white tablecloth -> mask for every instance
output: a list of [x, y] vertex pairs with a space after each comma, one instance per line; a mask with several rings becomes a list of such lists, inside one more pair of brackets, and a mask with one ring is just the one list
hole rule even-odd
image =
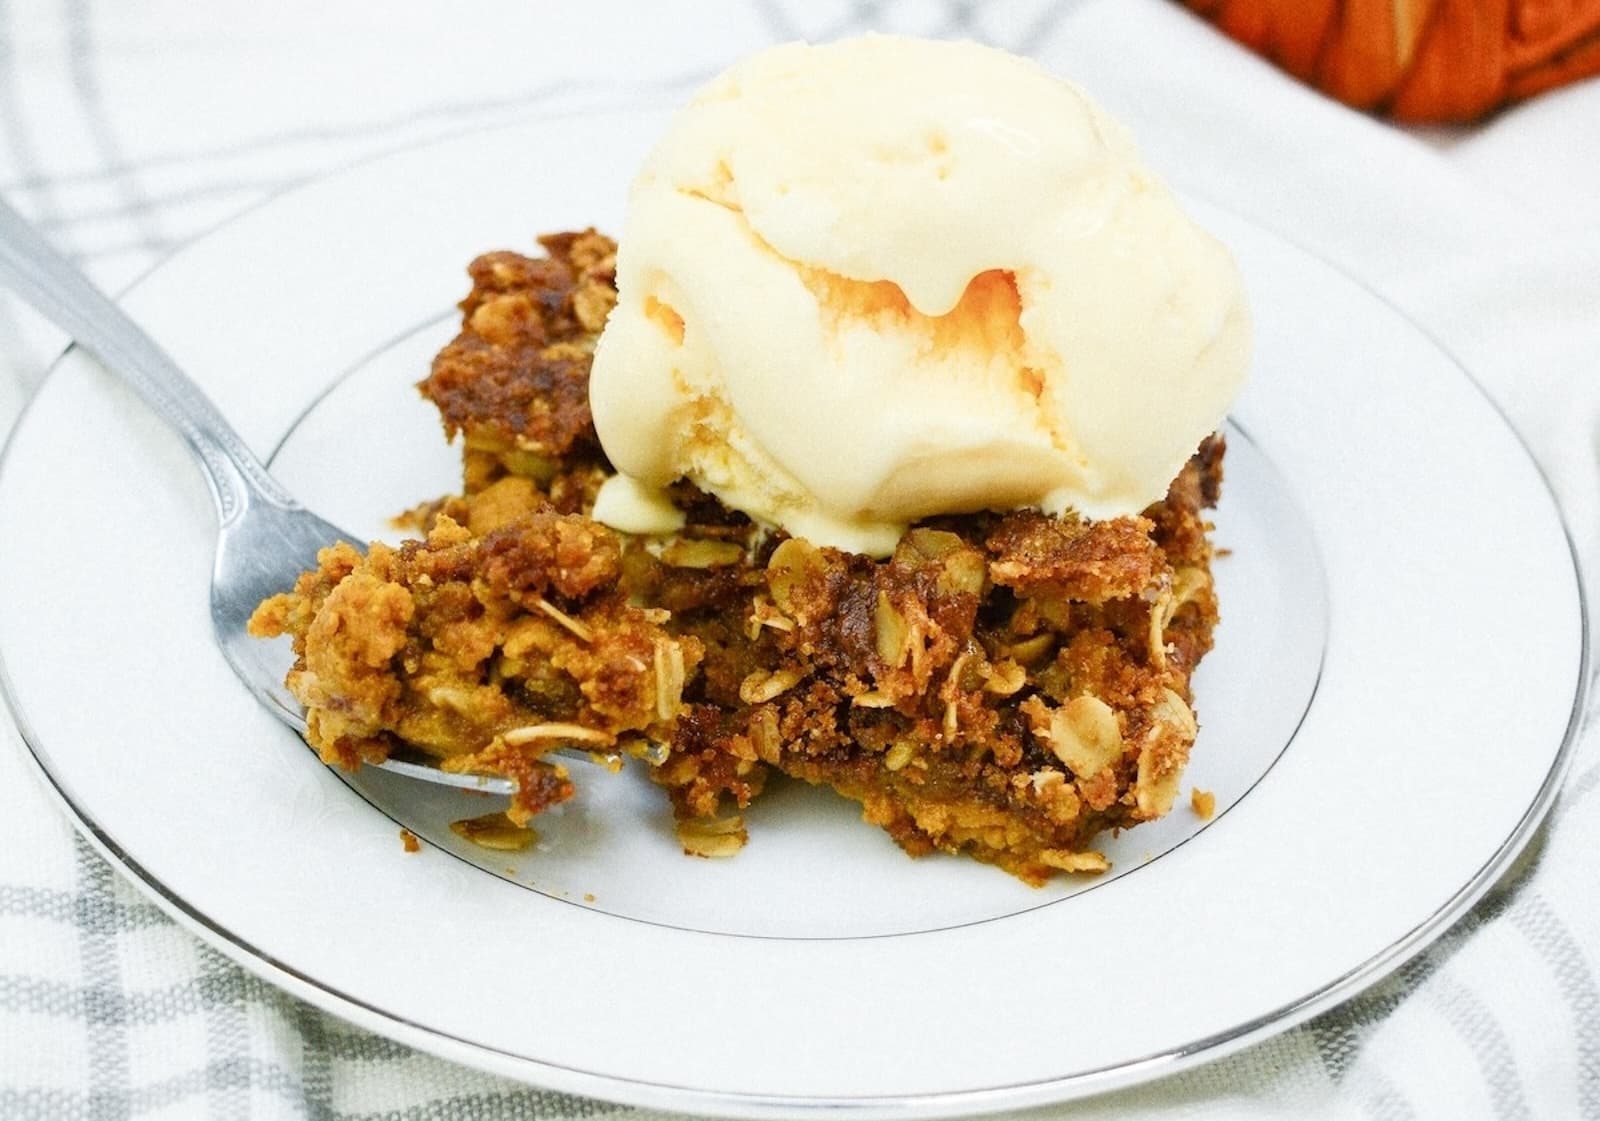
[[[124, 287], [175, 248], [279, 190], [384, 150], [567, 107], [679, 98], [726, 62], [774, 40], [829, 38], [870, 28], [976, 38], [1031, 55], [1084, 85], [1133, 127], [1151, 160], [1180, 181], [1339, 263], [1398, 305], [1458, 356], [1508, 412], [1552, 479], [1589, 572], [1600, 560], [1600, 83], [1573, 86], [1468, 130], [1403, 131], [1323, 101], [1160, 0], [1018, 0], [994, 4], [861, 2], [652, 3], [327, 5], [313, 2], [0, 0], [0, 190], [111, 291]], [[504, 1118], [588, 1116], [618, 1109], [507, 1083], [370, 1036], [269, 988], [186, 935], [79, 841], [32, 777], [15, 730], [0, 720], [0, 1118]], [[1527, 857], [1473, 912], [1389, 980], [1316, 1020], [1226, 1060], [1056, 1112], [1076, 1117], [1600, 1118], [1600, 911], [1591, 855], [1600, 850], [1600, 736], [1584, 737], [1563, 795]], [[0, 296], [0, 436], [9, 430], [64, 343], [60, 335], [9, 297]]]

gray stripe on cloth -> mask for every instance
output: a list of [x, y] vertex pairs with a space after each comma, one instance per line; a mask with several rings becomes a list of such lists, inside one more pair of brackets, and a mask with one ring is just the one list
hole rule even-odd
[[[975, 27], [975, 6], [972, 0], [941, 0], [943, 22], [931, 33], [932, 37], [949, 37], [962, 36], [980, 38]], [[833, 36], [869, 31], [882, 30], [887, 21], [884, 0], [855, 0], [851, 7], [850, 19], [833, 32]]]
[[1014, 52], [1029, 57], [1035, 56], [1058, 27], [1067, 13], [1084, 5], [1088, 0], [1057, 0], [1046, 8], [1009, 48]]
[[767, 28], [769, 35], [774, 42], [785, 42], [805, 38], [790, 18], [787, 11], [775, 0], [754, 0], [754, 7]]
[[326, 1023], [322, 1013], [309, 1005], [304, 1003], [295, 1005], [294, 1023], [301, 1045], [301, 1101], [307, 1117], [314, 1121], [334, 1121], [335, 1116], [332, 1105], [333, 1083], [327, 1047]]
[[330, 1060], [340, 1063], [347, 1062], [365, 1063], [403, 1060], [416, 1053], [405, 1045], [383, 1036], [353, 1030], [347, 1033], [335, 1033], [328, 1036], [326, 1052]]
[[[1552, 820], [1559, 819], [1574, 806], [1585, 799], [1600, 783], [1600, 759], [1589, 764], [1585, 769], [1570, 776], [1551, 815]], [[1581, 738], [1600, 722], [1600, 658], [1596, 662], [1590, 673], [1591, 699], [1585, 713], [1579, 733]]]
[[[62, 1121], [66, 1118], [100, 1119], [94, 1097], [81, 1092], [53, 1088], [0, 1086], [0, 1117], [10, 1121]], [[129, 1094], [129, 1107], [133, 1115], [153, 1113], [202, 1095], [219, 1074], [202, 1067], [140, 1087]], [[300, 1101], [300, 1086], [292, 1073], [277, 1065], [242, 1059], [230, 1067], [229, 1077], [236, 1077], [246, 1089], [262, 1090], [293, 1105]], [[215, 1118], [215, 1114], [207, 1112], [207, 1118]]]
[[631, 1108], [551, 1092], [528, 1089], [505, 1092], [475, 1093], [433, 1100], [400, 1110], [337, 1114], [333, 1121], [550, 1121], [589, 1117], [613, 1117], [633, 1112]]
[[13, 164], [21, 170], [26, 178], [38, 180], [33, 189], [33, 204], [30, 209], [33, 218], [53, 219], [58, 211], [51, 181], [38, 170], [38, 160], [31, 131], [21, 109], [23, 100], [17, 87], [16, 77], [19, 70], [15, 57], [12, 28], [14, 24], [13, 5], [7, 0], [0, 0], [0, 134], [13, 154]]
[[1510, 891], [1502, 890], [1490, 895], [1446, 932], [1424, 952], [1404, 965], [1392, 976], [1366, 992], [1314, 1019], [1308, 1025], [1327, 1074], [1337, 1084], [1343, 1082], [1365, 1042], [1365, 1033], [1384, 1022], [1445, 964], [1460, 946], [1485, 925], [1506, 912], [1514, 897]]
[[250, 1040], [244, 1008], [245, 992], [241, 982], [242, 972], [209, 947], [198, 946], [197, 957], [201, 971], [197, 983], [206, 1024], [206, 1062], [204, 1083], [207, 1099], [208, 1117], [215, 1121], [247, 1117], [249, 1102], [247, 1092], [251, 1081], [245, 1068], [250, 1058]]
[[[1083, 6], [1089, 0], [1056, 0], [1044, 5], [1012, 43], [995, 42], [996, 37], [986, 33], [978, 18], [983, 7], [974, 0], [943, 0], [944, 23], [932, 34], [937, 37], [964, 37], [991, 43], [1022, 55], [1032, 55], [1057, 29], [1063, 18], [1071, 11]], [[855, 0], [846, 18], [824, 30], [808, 34], [795, 23], [785, 6], [777, 0], [758, 0], [756, 6], [775, 43], [803, 39], [826, 41], [852, 34], [882, 29], [888, 21], [883, 0]]]
[[[124, 993], [114, 1007], [99, 1007], [104, 1003], [93, 987], [28, 975], [0, 974], [0, 1011], [82, 1019], [96, 1012], [107, 1023], [130, 1027], [170, 1023], [185, 1017], [206, 1013], [214, 1002], [207, 990], [217, 988], [203, 976], [161, 988]], [[235, 1004], [243, 1001], [243, 987], [233, 980], [227, 987], [235, 994]]]
[[83, 992], [89, 1081], [89, 1113], [97, 1121], [114, 1121], [130, 1116], [130, 1061], [126, 1025], [126, 1012], [116, 941], [120, 929], [114, 897], [114, 881], [111, 867], [98, 857], [85, 841], [75, 834], [73, 839], [80, 886], [77, 926], [79, 946], [86, 986]]
[[9, 1121], [61, 1121], [68, 1118], [85, 1118], [90, 1116], [88, 1099], [79, 1092], [54, 1088], [0, 1086], [0, 1116]]
[[1600, 762], [1572, 779], [1563, 791], [1551, 817], [1558, 820], [1575, 806], [1586, 799], [1600, 784]]
[[767, 27], [771, 40], [776, 43], [804, 40], [824, 42], [863, 30], [858, 24], [853, 12], [823, 30], [809, 34], [796, 25], [785, 7], [779, 0], [756, 0], [755, 8]]
[[1511, 912], [1510, 920], [1548, 963], [1570, 1012], [1570, 1026], [1577, 1053], [1577, 1081], [1580, 1117], [1587, 1119], [1600, 1119], [1600, 987], [1589, 959], [1581, 945], [1558, 915], [1540, 895], [1530, 892]]
[[24, 975], [7, 974], [0, 976], [0, 1011], [25, 1013], [79, 1019], [85, 1015], [84, 990], [79, 986], [56, 980]]
[[113, 185], [123, 204], [122, 214], [134, 225], [145, 253], [158, 254], [170, 247], [170, 241], [164, 238], [151, 218], [152, 211], [137, 179], [127, 173], [121, 145], [110, 123], [97, 71], [91, 0], [67, 0], [69, 73], [72, 87], [101, 163], [110, 173]]
[[1532, 1121], [1527, 1095], [1513, 1058], [1510, 1040], [1488, 1006], [1469, 988], [1447, 973], [1441, 973], [1434, 978], [1426, 991], [1429, 1003], [1450, 1025], [1469, 1048], [1482, 1074], [1482, 1081], [1495, 1116], [1510, 1121]]
[[960, 35], [975, 38], [980, 38], [975, 33], [974, 5], [966, 0], [950, 0], [946, 5], [946, 21], [935, 34], [942, 37], [954, 37]]
[[247, 1094], [250, 1089], [264, 1091], [289, 1103], [297, 1103], [300, 1098], [300, 1086], [292, 1073], [281, 1067], [240, 1056], [227, 1064], [226, 1069], [218, 1070], [211, 1064], [137, 1088], [132, 1095], [132, 1108], [136, 1114], [152, 1113], [203, 1095], [207, 1097], [206, 1117], [211, 1121], [229, 1115], [214, 1112], [211, 1088], [219, 1082], [228, 1081], [238, 1084], [241, 1101], [248, 1101]]
[[1391, 981], [1312, 1021], [1309, 1028], [1325, 1071], [1336, 1085], [1344, 1083], [1365, 1041], [1367, 1031], [1381, 1023], [1412, 994], [1410, 982]]
[[1404, 1095], [1382, 1071], [1372, 1066], [1362, 1066], [1349, 1079], [1347, 1087], [1353, 1094], [1365, 1114], [1376, 1121], [1416, 1121], [1417, 1114], [1409, 1101]]
[[128, 993], [125, 997], [125, 1023], [130, 1026], [167, 1023], [199, 1013], [202, 1009], [201, 984], [197, 978], [169, 986]]
[[[344, 143], [353, 140], [381, 141], [393, 133], [428, 132], [430, 124], [440, 126], [435, 130], [441, 138], [479, 126], [473, 118], [502, 113], [510, 114], [504, 123], [513, 125], [524, 119], [516, 114], [542, 111], [551, 99], [565, 95], [625, 95], [641, 101], [673, 94], [708, 81], [716, 71], [705, 69], [641, 81], [609, 79], [570, 79], [541, 84], [506, 96], [418, 107], [397, 115], [344, 124], [307, 126], [229, 144], [210, 145], [202, 149], [177, 150], [125, 161], [118, 168], [47, 174], [28, 164], [20, 177], [0, 184], [3, 190], [43, 190], [56, 185], [79, 185], [104, 181], [110, 175], [178, 167], [201, 167], [209, 161], [262, 156], [294, 144]], [[249, 186], [208, 175], [207, 182], [222, 188]], [[378, 143], [375, 151], [389, 150], [390, 145]], [[6, 0], [0, 0], [2, 14]]]
[[[646, 101], [707, 80], [711, 71], [695, 71], [642, 83], [612, 80], [568, 81], [547, 84], [513, 97], [422, 110], [378, 123], [338, 128], [317, 128], [283, 133], [242, 145], [213, 147], [203, 151], [164, 155], [137, 162], [123, 161], [116, 174], [166, 165], [203, 167], [208, 160], [273, 153], [293, 144], [363, 140], [368, 144], [353, 153], [348, 150], [322, 163], [302, 160], [298, 171], [264, 184], [258, 178], [214, 180], [204, 194], [246, 194], [235, 212], [197, 228], [180, 229], [177, 237], [162, 239], [163, 251], [204, 234], [281, 192], [389, 152], [407, 149], [482, 128], [514, 125], [536, 120], [550, 109], [550, 100], [568, 94], [627, 96], [631, 102]], [[73, 252], [78, 263], [91, 267], [108, 260], [136, 254], [142, 269], [153, 262], [149, 238], [137, 236]], [[22, 182], [63, 183], [103, 181], [109, 174], [104, 170], [82, 175], [26, 176]], [[175, 199], [127, 204], [116, 212], [121, 218], [137, 211], [153, 217], [166, 204], [184, 201], [182, 194]], [[81, 215], [46, 214], [44, 225], [67, 229], [84, 220]], [[14, 185], [0, 184], [0, 191], [12, 190]], [[494, 113], [509, 109], [511, 113], [495, 118]], [[596, 105], [595, 110], [604, 112], [608, 105]]]
[[95, 1012], [106, 1022], [125, 1027], [167, 1023], [203, 1012], [208, 1004], [201, 994], [206, 982], [201, 978], [157, 989], [123, 994], [115, 1007], [98, 1007], [97, 1002], [103, 1003], [94, 988], [51, 979], [24, 975], [0, 974], [0, 1010], [81, 1019]]
[[[73, 925], [79, 920], [79, 902], [76, 893], [63, 890], [6, 884], [0, 886], [0, 914], [30, 916]], [[131, 930], [149, 927], [171, 925], [171, 920], [152, 904], [126, 905], [113, 901], [114, 922], [119, 930]]]
[[846, 25], [846, 30], [861, 31], [875, 28], [881, 20], [884, 6], [882, 0], [852, 0], [850, 7], [850, 20], [853, 27]]
[[35, 227], [45, 231], [86, 223], [95, 223], [127, 218], [135, 214], [152, 215], [169, 209], [186, 207], [190, 204], [232, 196], [257, 197], [279, 189], [293, 178], [255, 179], [222, 183], [209, 183], [163, 192], [141, 192], [139, 201], [76, 210], [69, 215], [59, 215], [47, 221], [33, 221]]

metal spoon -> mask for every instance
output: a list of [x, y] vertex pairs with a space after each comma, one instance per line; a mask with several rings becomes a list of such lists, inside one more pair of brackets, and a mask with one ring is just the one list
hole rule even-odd
[[[150, 407], [181, 434], [205, 475], [218, 514], [219, 530], [210, 591], [212, 625], [220, 651], [244, 685], [271, 712], [304, 737], [307, 725], [300, 705], [283, 684], [287, 668], [281, 647], [249, 636], [245, 623], [261, 600], [291, 587], [299, 573], [316, 565], [316, 551], [338, 540], [358, 540], [300, 505], [273, 478], [199, 388], [153, 340], [19, 214], [0, 199], [0, 283], [9, 286], [134, 388]], [[444, 785], [505, 794], [515, 793], [516, 783], [502, 777], [450, 773], [423, 764], [391, 759], [375, 765], [390, 771]]]

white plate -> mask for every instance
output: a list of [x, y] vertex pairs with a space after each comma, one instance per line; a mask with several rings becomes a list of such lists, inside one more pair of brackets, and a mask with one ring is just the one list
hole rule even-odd
[[[249, 699], [210, 644], [206, 591], [214, 529], [205, 490], [180, 443], [84, 354], [69, 353], [29, 407], [0, 461], [0, 654], [7, 694], [41, 770], [88, 837], [184, 924], [247, 968], [350, 1020], [443, 1056], [563, 1090], [687, 1113], [926, 1117], [1057, 1101], [1168, 1073], [1301, 1021], [1396, 967], [1467, 909], [1529, 838], [1563, 774], [1587, 651], [1581, 595], [1567, 539], [1546, 485], [1503, 419], [1452, 361], [1382, 301], [1327, 265], [1227, 212], [1194, 206], [1239, 255], [1256, 310], [1258, 367], [1232, 418], [1225, 501], [1217, 514], [1224, 624], [1196, 685], [1202, 728], [1189, 779], [1216, 792], [1222, 813], [1205, 825], [1186, 809], [1111, 841], [1112, 875], [1033, 890], [973, 862], [910, 859], [827, 793], [783, 785], [751, 816], [752, 843], [731, 862], [694, 861], [677, 851], [663, 799], [640, 777], [580, 773], [581, 798], [541, 822], [541, 846], [509, 859], [459, 847], [444, 824], [486, 805], [372, 772], [342, 782]], [[291, 489], [355, 532], [389, 537], [385, 517], [455, 485], [457, 456], [411, 388], [451, 326], [467, 259], [486, 248], [528, 247], [535, 232], [595, 224], [616, 230], [626, 183], [660, 118], [626, 114], [550, 120], [385, 157], [275, 199], [179, 254], [129, 292], [124, 303], [202, 384]], [[397, 821], [432, 841], [416, 856], [402, 852]]]

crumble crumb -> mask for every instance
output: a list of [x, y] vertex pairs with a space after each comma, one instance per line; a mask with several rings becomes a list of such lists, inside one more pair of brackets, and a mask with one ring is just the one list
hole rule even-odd
[[[1222, 485], [1223, 439], [1205, 440], [1161, 500], [1138, 516], [1100, 521], [1019, 511], [933, 517], [909, 530], [891, 557], [879, 561], [766, 531], [683, 481], [671, 490], [685, 527], [667, 541], [618, 534], [590, 518], [595, 492], [610, 472], [587, 409], [588, 361], [610, 300], [614, 245], [592, 231], [543, 239], [546, 259], [497, 252], [475, 261], [460, 336], [438, 356], [421, 390], [464, 446], [461, 492], [424, 502], [401, 519], [423, 537], [397, 547], [329, 548], [292, 591], [264, 602], [251, 621], [252, 634], [292, 636], [297, 662], [287, 684], [310, 711], [311, 739], [326, 761], [351, 768], [407, 746], [438, 758], [443, 769], [498, 774], [517, 783], [510, 811], [453, 824], [455, 833], [483, 847], [515, 852], [538, 843], [526, 821], [575, 793], [556, 748], [575, 747], [643, 758], [670, 799], [684, 851], [703, 857], [731, 856], [747, 842], [743, 814], [774, 772], [838, 791], [911, 856], [961, 852], [1036, 885], [1059, 873], [1096, 874], [1109, 866], [1091, 841], [1169, 812], [1198, 729], [1189, 678], [1210, 647], [1218, 613], [1207, 518]], [[1192, 788], [1191, 808], [1209, 819], [1215, 798]]]
[[1196, 787], [1191, 789], [1191, 807], [1194, 813], [1203, 820], [1208, 821], [1214, 816], [1216, 801], [1215, 794]]
[[529, 847], [537, 838], [536, 832], [527, 826], [518, 824], [506, 813], [496, 812], [473, 818], [450, 822], [450, 829], [459, 836], [475, 845], [487, 849], [506, 852], [521, 851]]

